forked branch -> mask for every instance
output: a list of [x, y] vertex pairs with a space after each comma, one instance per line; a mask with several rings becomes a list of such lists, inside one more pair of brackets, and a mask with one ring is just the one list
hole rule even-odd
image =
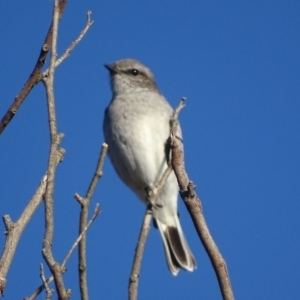
[[[105, 142], [102, 146], [98, 161], [97, 166], [89, 187], [86, 194], [85, 198], [81, 197], [79, 194], [75, 194], [75, 199], [79, 202], [81, 206], [80, 217], [79, 229], [79, 233], [83, 232], [84, 228], [85, 228], [88, 216], [89, 206], [91, 199], [99, 179], [103, 176], [103, 166], [106, 155], [107, 154], [108, 146]], [[88, 289], [86, 271], [87, 266], [86, 257], [86, 235], [84, 235], [81, 240], [79, 244], [79, 261], [78, 265], [79, 275], [79, 281], [81, 297], [82, 300], [88, 300]]]
[[55, 280], [55, 284], [59, 299], [64, 300], [68, 300], [70, 293], [65, 289], [62, 274], [64, 270], [55, 260], [52, 252], [54, 229], [54, 218], [53, 214], [54, 206], [54, 198], [53, 198], [55, 179], [56, 167], [54, 163], [58, 148], [61, 138], [57, 131], [56, 116], [54, 90], [54, 79], [55, 63], [57, 55], [56, 51], [57, 47], [58, 22], [60, 13], [59, 11], [58, 0], [54, 0], [53, 23], [53, 29], [51, 53], [49, 72], [48, 76], [43, 78], [43, 82], [45, 86], [47, 99], [49, 128], [50, 134], [50, 139], [51, 143], [48, 163], [47, 182], [44, 199], [45, 205], [45, 230], [42, 253], [45, 260]]
[[[51, 23], [47, 34], [44, 42], [41, 48], [40, 53], [35, 66], [27, 81], [24, 86], [20, 92], [16, 97], [10, 107], [6, 113], [3, 117], [0, 123], [0, 135], [15, 115], [21, 105], [32, 89], [37, 83], [41, 81], [42, 77], [40, 73], [44, 65], [49, 51], [52, 45], [53, 33], [53, 23]], [[64, 10], [68, 0], [61, 0], [59, 3], [59, 18], [61, 18]]]
[[[76, 248], [79, 243], [84, 235], [86, 234], [86, 232], [97, 217], [100, 213], [101, 212], [99, 204], [96, 204], [95, 210], [93, 215], [89, 221], [86, 225], [84, 229], [75, 241], [71, 247], [69, 251], [66, 256], [61, 265], [62, 268], [65, 268], [67, 262]], [[24, 300], [34, 300], [45, 288], [45, 283], [44, 283], [34, 291], [31, 295], [31, 296], [24, 298]], [[52, 282], [54, 278], [53, 275], [46, 280], [46, 284], [48, 284]]]
[[[29, 202], [19, 218], [14, 224], [9, 215], [4, 215], [3, 219], [6, 229], [6, 240], [4, 248], [1, 256], [0, 263], [0, 294], [3, 294], [5, 288], [6, 278], [8, 271], [12, 261], [21, 236], [25, 228], [35, 212], [38, 207], [42, 201], [46, 189], [47, 175], [47, 171], [35, 193]], [[55, 165], [62, 161], [65, 150], [63, 149], [59, 149], [55, 161]]]

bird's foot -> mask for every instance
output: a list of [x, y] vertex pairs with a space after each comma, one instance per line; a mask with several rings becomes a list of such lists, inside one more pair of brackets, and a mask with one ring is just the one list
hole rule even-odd
[[146, 201], [147, 205], [151, 206], [152, 210], [153, 208], [156, 209], [161, 208], [163, 207], [162, 203], [158, 202], [157, 199], [157, 187], [152, 184], [151, 185], [145, 188], [146, 194]]

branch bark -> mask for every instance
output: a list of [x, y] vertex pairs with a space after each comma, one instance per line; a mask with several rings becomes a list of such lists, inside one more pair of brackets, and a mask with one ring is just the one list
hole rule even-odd
[[150, 221], [151, 223], [153, 213], [152, 208], [156, 205], [160, 205], [159, 203], [155, 203], [158, 197], [168, 178], [172, 171], [170, 164], [168, 166], [159, 182], [158, 182], [157, 186], [148, 188], [148, 197], [147, 201], [148, 203], [141, 228], [136, 248], [133, 262], [132, 269], [129, 281], [128, 292], [129, 296], [129, 300], [137, 300], [137, 292], [142, 259], [147, 238], [150, 230]]
[[[0, 123], [0, 135], [15, 115], [23, 102], [30, 92], [33, 87], [43, 79], [40, 73], [42, 68], [44, 65], [49, 51], [52, 45], [53, 35], [53, 21], [50, 26], [44, 42], [41, 48], [40, 53], [35, 66], [27, 81], [24, 86], [20, 92], [16, 97], [6, 113], [3, 117]], [[59, 18], [61, 18], [64, 10], [68, 0], [61, 0], [59, 3]]]
[[[83, 231], [86, 226], [90, 201], [95, 189], [99, 179], [103, 176], [103, 166], [106, 155], [107, 154], [108, 146], [106, 143], [103, 143], [99, 157], [95, 173], [94, 174], [89, 187], [86, 194], [85, 198], [81, 197], [79, 194], [75, 194], [75, 199], [79, 202], [81, 206], [80, 219], [79, 229], [79, 233], [83, 232]], [[79, 281], [81, 297], [82, 300], [88, 300], [87, 274], [86, 273], [87, 264], [86, 261], [86, 235], [84, 235], [81, 240], [79, 244], [79, 262], [78, 266], [79, 274]]]
[[[71, 247], [69, 251], [66, 256], [61, 265], [62, 268], [65, 268], [67, 262], [76, 248], [78, 244], [86, 233], [86, 232], [97, 217], [100, 213], [101, 212], [99, 204], [96, 204], [95, 210], [93, 215], [88, 223], [84, 229], [75, 241]], [[24, 300], [33, 300], [43, 291], [45, 287], [45, 283], [44, 283], [35, 290], [31, 295], [31, 296], [24, 298]], [[47, 284], [51, 283], [54, 279], [53, 275], [46, 280], [46, 284]]]
[[[51, 214], [53, 218], [53, 199], [54, 177], [55, 172], [58, 162], [62, 160], [65, 150], [59, 148], [59, 144], [64, 134], [57, 134], [53, 89], [54, 69], [64, 61], [70, 54], [75, 47], [82, 39], [93, 23], [91, 20], [91, 11], [87, 11], [87, 21], [85, 26], [75, 41], [68, 47], [60, 58], [56, 60], [56, 55], [57, 29], [59, 20], [64, 10], [67, 0], [56, 0], [52, 22], [47, 34], [38, 59], [36, 64], [32, 72], [20, 93], [16, 98], [7, 112], [2, 119], [0, 125], [0, 135], [12, 119], [23, 102], [32, 89], [38, 82], [42, 80], [46, 88], [47, 94], [51, 144], [48, 165], [48, 170], [35, 194], [28, 204], [17, 222], [14, 224], [9, 215], [5, 215], [3, 219], [6, 229], [6, 242], [0, 260], [0, 295], [3, 295], [6, 283], [6, 277], [17, 247], [20, 238], [26, 226], [42, 200], [45, 195], [46, 213], [46, 231], [47, 239], [51, 241], [53, 234], [53, 225], [51, 219]], [[52, 46], [50, 66], [51, 67], [41, 74], [41, 70], [44, 65], [46, 57]], [[51, 260], [50, 253], [44, 246], [43, 253], [46, 250], [48, 258]], [[60, 269], [56, 266], [51, 266], [55, 269]], [[64, 272], [63, 267], [59, 272]], [[82, 232], [86, 232], [84, 228]]]
[[233, 300], [234, 296], [230, 281], [229, 274], [227, 268], [226, 263], [213, 239], [206, 223], [202, 209], [202, 205], [200, 200], [194, 190], [195, 186], [189, 179], [185, 169], [183, 151], [181, 147], [181, 142], [171, 133], [171, 140], [172, 156], [171, 163], [179, 185], [181, 197], [185, 204], [187, 209], [189, 212], [199, 237], [210, 259], [217, 277], [222, 296], [224, 300]]
[[43, 264], [41, 262], [40, 267], [40, 276], [46, 291], [46, 300], [52, 300], [52, 296], [53, 290], [48, 286], [48, 282], [47, 282], [45, 277]]
[[[85, 26], [81, 32], [80, 33], [76, 40], [71, 43], [71, 44], [65, 51], [61, 56], [61, 57], [56, 60], [55, 63], [55, 68], [57, 68], [66, 58], [70, 56], [71, 53], [77, 45], [79, 43], [90, 28], [94, 22], [94, 21], [91, 20], [92, 11], [88, 11], [87, 14], [87, 21]], [[48, 76], [49, 69], [47, 69], [40, 75], [43, 77]]]
[[54, 224], [53, 213], [54, 201], [53, 197], [56, 167], [54, 163], [61, 137], [57, 132], [56, 117], [54, 93], [54, 77], [55, 63], [57, 55], [56, 50], [58, 27], [58, 23], [60, 12], [58, 4], [58, 0], [54, 0], [53, 25], [53, 30], [50, 65], [48, 76], [42, 79], [46, 89], [48, 109], [48, 116], [51, 141], [47, 175], [47, 182], [44, 200], [45, 200], [45, 232], [42, 252], [45, 260], [54, 277], [56, 289], [60, 300], [69, 300], [70, 293], [65, 289], [62, 274], [64, 271], [58, 263], [54, 259], [52, 251], [52, 243], [54, 231]]
[[[4, 215], [3, 219], [6, 229], [6, 240], [2, 255], [0, 261], [0, 292], [3, 296], [4, 288], [5, 290], [6, 277], [12, 261], [20, 238], [25, 228], [41, 202], [46, 189], [47, 177], [47, 171], [39, 186], [18, 220], [14, 224], [9, 215]], [[56, 166], [63, 158], [64, 153], [64, 149], [60, 149], [57, 154], [55, 162]]]
[[141, 228], [136, 248], [131, 272], [129, 280], [128, 292], [128, 296], [129, 300], [133, 300], [137, 299], [137, 294], [141, 264], [142, 259], [146, 242], [150, 229], [150, 223], [152, 219], [152, 208], [148, 206], [146, 210]]

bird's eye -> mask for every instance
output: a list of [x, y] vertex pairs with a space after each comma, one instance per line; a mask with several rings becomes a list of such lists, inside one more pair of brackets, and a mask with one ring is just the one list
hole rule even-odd
[[139, 71], [136, 69], [132, 69], [131, 72], [131, 74], [135, 76], [139, 75]]

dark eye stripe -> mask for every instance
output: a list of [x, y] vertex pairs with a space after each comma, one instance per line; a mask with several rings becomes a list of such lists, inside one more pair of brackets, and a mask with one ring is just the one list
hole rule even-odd
[[124, 70], [122, 72], [127, 74], [130, 75], [136, 76], [140, 75], [141, 76], [145, 76], [145, 74], [139, 70], [134, 68], [130, 69]]

